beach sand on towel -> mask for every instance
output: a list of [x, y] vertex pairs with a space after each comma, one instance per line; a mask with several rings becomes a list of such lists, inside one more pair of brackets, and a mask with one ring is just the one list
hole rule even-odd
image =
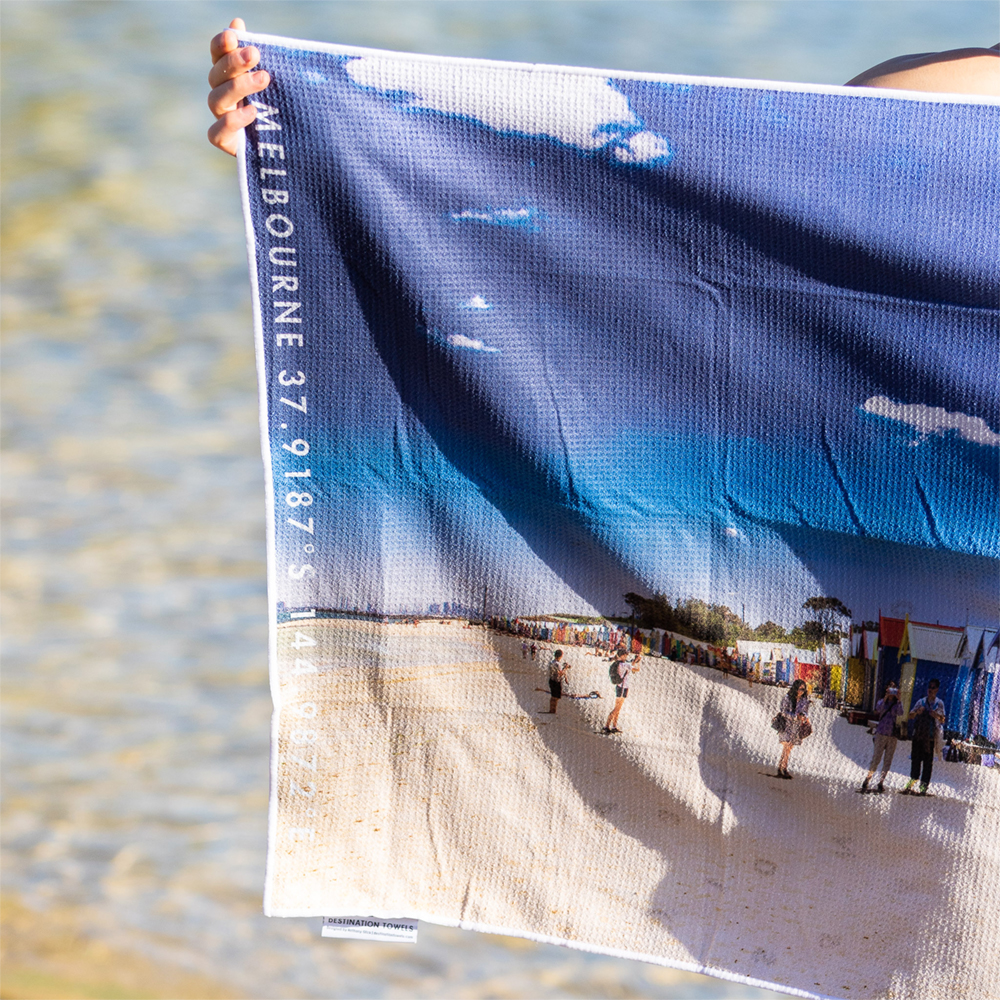
[[[400, 916], [530, 937], [821, 997], [989, 997], [1000, 979], [1000, 780], [998, 651], [998, 210], [998, 104], [974, 98], [662, 76], [407, 55], [249, 35], [272, 78], [240, 156], [254, 302], [268, 488], [274, 737], [266, 912], [276, 916]], [[874, 749], [886, 750], [863, 789]]]

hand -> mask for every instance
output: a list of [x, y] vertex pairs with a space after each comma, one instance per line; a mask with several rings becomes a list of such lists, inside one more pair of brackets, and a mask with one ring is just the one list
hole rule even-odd
[[234, 18], [228, 29], [213, 37], [210, 47], [213, 65], [207, 79], [212, 89], [208, 98], [208, 106], [217, 119], [208, 131], [209, 142], [231, 155], [236, 155], [240, 132], [256, 118], [256, 109], [251, 103], [241, 104], [244, 98], [261, 91], [269, 85], [271, 76], [265, 71], [250, 72], [260, 59], [260, 52], [253, 46], [240, 48], [235, 30], [245, 30], [243, 19]]

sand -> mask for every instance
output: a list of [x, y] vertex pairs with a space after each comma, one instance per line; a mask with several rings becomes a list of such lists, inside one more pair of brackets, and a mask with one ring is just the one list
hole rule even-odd
[[[814, 703], [814, 734], [791, 755], [792, 782], [772, 778], [780, 748], [770, 723], [784, 690], [725, 678], [719, 671], [647, 657], [620, 716], [621, 736], [598, 733], [613, 702], [606, 661], [566, 646], [570, 692], [601, 691], [602, 699], [561, 702], [557, 716], [544, 715], [547, 651], [534, 663], [521, 659], [521, 639], [454, 625], [401, 626], [324, 620], [279, 627], [280, 756], [268, 904], [273, 915], [409, 915], [436, 922], [520, 934], [831, 996], [980, 998], [1000, 979], [997, 908], [1000, 778], [994, 769], [936, 762], [931, 798], [856, 794], [873, 746], [867, 732]], [[900, 743], [889, 784], [899, 789], [909, 766], [908, 744]], [[945, 978], [957, 947], [968, 951], [965, 982]], [[317, 673], [291, 674], [295, 659], [308, 657]]]

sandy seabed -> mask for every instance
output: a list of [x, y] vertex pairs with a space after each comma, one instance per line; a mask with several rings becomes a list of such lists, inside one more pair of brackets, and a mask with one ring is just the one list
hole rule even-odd
[[[536, 663], [522, 658], [521, 639], [454, 624], [389, 625], [328, 619], [279, 626], [277, 798], [268, 884], [268, 908], [273, 915], [408, 915], [440, 923], [528, 936], [826, 996], [986, 998], [999, 978], [998, 939], [1000, 777], [994, 769], [936, 762], [931, 798], [899, 797], [909, 766], [909, 744], [899, 743], [887, 795], [858, 795], [873, 743], [865, 730], [814, 703], [814, 734], [791, 755], [792, 782], [773, 778], [780, 746], [769, 724], [784, 690], [728, 678], [717, 670], [646, 657], [619, 718], [620, 736], [600, 734], [614, 699], [605, 661], [583, 647], [564, 647], [570, 693], [601, 692], [600, 700], [562, 700], [557, 715], [547, 715], [546, 666], [553, 647], [544, 645]], [[955, 967], [966, 968], [965, 981], [952, 978]]]

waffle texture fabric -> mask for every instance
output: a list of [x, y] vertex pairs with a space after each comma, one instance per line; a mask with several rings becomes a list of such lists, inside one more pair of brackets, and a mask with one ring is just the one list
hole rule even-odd
[[418, 56], [249, 35], [272, 78], [240, 156], [254, 301], [268, 489], [274, 738], [266, 911], [274, 916], [403, 915], [639, 958], [815, 997], [988, 997], [1000, 981], [1000, 787], [997, 664], [998, 274], [998, 104], [976, 98], [638, 74]]

